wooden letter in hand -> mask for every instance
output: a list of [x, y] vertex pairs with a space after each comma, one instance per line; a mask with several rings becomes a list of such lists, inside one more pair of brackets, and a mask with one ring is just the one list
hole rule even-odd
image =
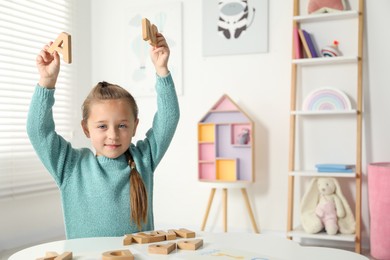
[[153, 46], [157, 46], [157, 40], [156, 35], [158, 31], [157, 27], [153, 24], [151, 24], [149, 20], [147, 18], [143, 18], [142, 21], [142, 32], [143, 40], [147, 41]]
[[49, 53], [53, 53], [55, 51], [62, 54], [63, 56], [64, 61], [69, 64], [72, 62], [71, 43], [71, 35], [65, 32], [62, 32], [57, 38], [54, 42], [49, 48], [48, 51]]

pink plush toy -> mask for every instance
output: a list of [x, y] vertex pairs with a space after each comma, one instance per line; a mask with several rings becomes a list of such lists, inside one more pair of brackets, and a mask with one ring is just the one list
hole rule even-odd
[[300, 205], [301, 211], [301, 223], [305, 232], [313, 234], [321, 231], [325, 228], [326, 232], [331, 235], [338, 233], [345, 234], [351, 234], [355, 233], [356, 223], [351, 209], [341, 190], [340, 186], [336, 178], [324, 177], [320, 178], [312, 178], [308, 188], [303, 197]]
[[328, 178], [320, 178], [317, 182], [318, 189], [320, 194], [320, 198], [317, 206], [315, 212], [320, 219], [324, 228], [329, 235], [333, 235], [337, 233], [339, 228], [338, 225], [338, 218], [343, 218], [345, 215], [345, 210], [340, 198], [335, 194], [336, 186], [333, 180]]
[[244, 128], [240, 131], [242, 132], [237, 136], [237, 140], [236, 140], [238, 144], [244, 145], [248, 144], [250, 140], [250, 135], [249, 130], [248, 128]]
[[308, 12], [309, 14], [314, 13], [326, 13], [333, 12], [342, 11], [346, 9], [345, 0], [310, 0], [308, 6]]

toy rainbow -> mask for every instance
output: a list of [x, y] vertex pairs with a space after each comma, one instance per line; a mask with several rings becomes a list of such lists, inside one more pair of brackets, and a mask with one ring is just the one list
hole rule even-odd
[[315, 111], [344, 110], [351, 110], [351, 103], [349, 99], [345, 93], [337, 89], [333, 88], [321, 88], [311, 92], [305, 99], [303, 103], [302, 110], [307, 111]]

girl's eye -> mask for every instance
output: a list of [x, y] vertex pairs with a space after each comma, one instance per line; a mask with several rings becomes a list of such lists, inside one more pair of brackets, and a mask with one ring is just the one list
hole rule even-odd
[[127, 128], [127, 125], [123, 124], [121, 124], [120, 123], [119, 128]]
[[102, 129], [106, 129], [106, 125], [98, 125], [97, 128]]

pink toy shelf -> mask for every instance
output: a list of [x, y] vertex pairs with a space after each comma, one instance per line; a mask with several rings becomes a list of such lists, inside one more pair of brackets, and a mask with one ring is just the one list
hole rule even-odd
[[241, 181], [254, 182], [254, 160], [253, 162], [254, 152], [253, 148], [254, 140], [254, 126], [253, 122], [229, 96], [223, 95], [218, 101], [198, 123], [198, 177], [200, 181], [232, 182]]

